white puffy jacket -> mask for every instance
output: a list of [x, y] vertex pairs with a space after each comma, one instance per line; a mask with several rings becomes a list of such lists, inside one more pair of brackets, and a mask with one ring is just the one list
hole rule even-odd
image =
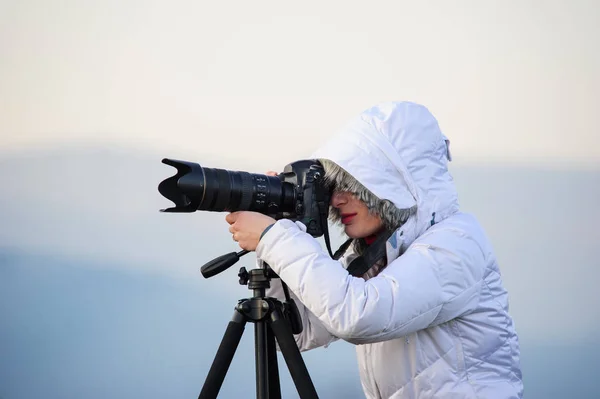
[[[316, 240], [305, 232], [305, 226], [285, 219], [279, 221], [263, 236], [256, 250], [257, 258], [268, 263], [296, 296], [303, 320], [304, 330], [296, 339], [301, 351], [323, 346], [339, 338], [355, 344], [363, 389], [367, 398], [521, 398], [523, 389], [520, 369], [518, 341], [508, 309], [508, 300], [492, 248], [482, 229], [474, 217], [459, 211], [456, 191], [446, 164], [450, 157], [447, 138], [440, 131], [437, 121], [425, 107], [413, 103], [398, 102], [381, 104], [363, 112], [314, 154], [313, 158], [328, 159], [342, 167], [379, 198], [391, 200], [399, 210], [417, 206], [417, 212], [391, 236], [386, 245], [388, 265], [381, 273], [367, 280], [351, 276], [345, 269], [352, 253], [337, 261], [332, 259]], [[275, 280], [269, 295], [281, 296], [279, 283]]]

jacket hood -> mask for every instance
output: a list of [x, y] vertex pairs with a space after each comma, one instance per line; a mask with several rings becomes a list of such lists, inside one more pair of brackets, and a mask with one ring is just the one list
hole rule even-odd
[[[390, 200], [384, 199], [380, 199], [345, 170], [331, 160], [321, 158], [320, 161], [325, 171], [325, 184], [339, 191], [351, 192], [366, 205], [370, 212], [377, 215], [382, 219], [387, 230], [394, 231], [406, 222], [411, 214], [416, 211], [416, 206], [409, 209], [398, 209]], [[338, 224], [341, 220], [341, 216], [336, 208], [330, 207], [330, 219]]]
[[388, 228], [399, 229], [403, 246], [407, 246], [432, 225], [457, 212], [459, 207], [456, 190], [447, 166], [450, 159], [449, 141], [441, 131], [437, 121], [425, 106], [409, 102], [385, 102], [366, 110], [351, 120], [327, 142], [313, 154], [311, 158], [321, 160], [326, 172], [326, 178], [340, 189], [353, 192], [381, 217]]

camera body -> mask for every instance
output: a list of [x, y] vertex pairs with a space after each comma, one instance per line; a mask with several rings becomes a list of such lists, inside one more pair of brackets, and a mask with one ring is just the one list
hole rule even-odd
[[285, 212], [275, 215], [275, 219], [286, 218], [302, 222], [307, 228], [307, 232], [315, 237], [323, 236], [323, 226], [326, 225], [329, 211], [330, 193], [324, 183], [324, 178], [325, 174], [322, 166], [319, 162], [312, 160], [301, 160], [287, 165], [279, 176], [285, 184], [292, 184], [296, 192], [296, 203], [294, 207], [294, 212]]
[[283, 172], [276, 176], [202, 167], [195, 163], [164, 158], [161, 162], [177, 168], [177, 173], [161, 182], [158, 188], [160, 193], [175, 204], [175, 207], [160, 210], [164, 212], [193, 212], [199, 210], [218, 212], [226, 211], [230, 212], [247, 210], [259, 212], [277, 219], [285, 218], [301, 222], [306, 225], [308, 233], [315, 237], [323, 235], [326, 228], [329, 211], [330, 191], [325, 183], [323, 166], [317, 160], [300, 160], [286, 165]]

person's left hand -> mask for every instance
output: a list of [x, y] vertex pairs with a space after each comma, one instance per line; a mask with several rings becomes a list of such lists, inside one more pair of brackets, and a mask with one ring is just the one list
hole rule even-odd
[[268, 226], [276, 222], [276, 220], [266, 215], [257, 212], [245, 211], [239, 211], [231, 213], [226, 216], [226, 220], [230, 225], [229, 231], [233, 234], [233, 240], [237, 242], [242, 249], [250, 251], [254, 251], [258, 244], [261, 235]]

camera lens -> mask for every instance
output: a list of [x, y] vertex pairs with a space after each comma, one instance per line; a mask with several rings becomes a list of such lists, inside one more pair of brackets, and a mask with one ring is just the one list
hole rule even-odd
[[248, 210], [268, 214], [275, 214], [281, 212], [294, 212], [295, 202], [295, 191], [292, 183], [284, 182], [278, 177], [245, 172], [203, 167], [196, 163], [167, 159], [163, 159], [163, 163], [177, 168], [178, 173], [160, 183], [159, 190], [161, 194], [175, 203], [176, 207], [163, 210], [167, 212], [192, 212], [197, 210], [216, 211], [214, 212]]
[[218, 211], [230, 211], [247, 210], [268, 213], [285, 212], [293, 209], [295, 202], [295, 194], [291, 184], [282, 182], [279, 177], [256, 174], [240, 171], [230, 171], [222, 169], [202, 168], [204, 176], [204, 197], [198, 208], [199, 210]]

